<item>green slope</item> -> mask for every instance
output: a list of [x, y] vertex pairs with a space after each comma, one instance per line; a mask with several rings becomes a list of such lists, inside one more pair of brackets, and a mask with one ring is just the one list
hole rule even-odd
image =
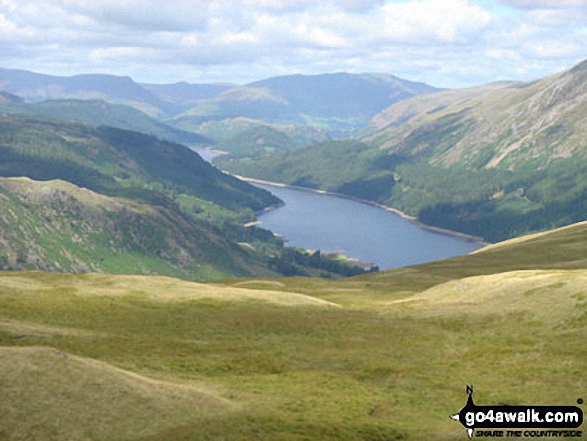
[[285, 152], [311, 144], [327, 141], [328, 136], [324, 130], [305, 126], [271, 124], [260, 120], [238, 117], [216, 121], [208, 121], [192, 129], [216, 142], [216, 148], [228, 153], [233, 157], [246, 158], [250, 157], [255, 158]]
[[[239, 410], [215, 391], [193, 385], [181, 385], [147, 378], [92, 359], [65, 354], [48, 347], [39, 346], [26, 348], [0, 348], [0, 371], [3, 378], [12, 378], [10, 385], [0, 382], [0, 389], [2, 394], [0, 439], [58, 440], [107, 439], [113, 440], [136, 439], [142, 436], [148, 436], [154, 432], [172, 430], [179, 425], [234, 415]], [[117, 422], [125, 421], [124, 427]], [[194, 418], [194, 408], [198, 416]], [[39, 384], [45, 385], [39, 390]]]
[[2, 208], [0, 219], [0, 270], [18, 270], [33, 269], [61, 272], [105, 272], [113, 274], [158, 274], [191, 279], [207, 279], [239, 275], [267, 274], [274, 275], [256, 253], [249, 252], [226, 239], [221, 232], [204, 223], [188, 217], [172, 206], [150, 205], [122, 198], [108, 197], [63, 181], [33, 181], [27, 178], [0, 178], [0, 197]]
[[[202, 284], [148, 276], [62, 275], [36, 272], [0, 273], [0, 389], [5, 399], [0, 404], [0, 432], [5, 440], [101, 439], [348, 440], [461, 440], [467, 436], [462, 426], [448, 418], [466, 403], [465, 384], [474, 384], [477, 405], [574, 405], [587, 386], [584, 374], [587, 364], [583, 341], [587, 338], [586, 301], [587, 266], [585, 248], [586, 224], [493, 246], [469, 256], [339, 281], [299, 278], [232, 280]], [[55, 409], [66, 409], [57, 416]]]

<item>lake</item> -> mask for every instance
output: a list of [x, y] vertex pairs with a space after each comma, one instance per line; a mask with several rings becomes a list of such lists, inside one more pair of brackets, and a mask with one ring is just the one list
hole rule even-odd
[[268, 229], [284, 237], [287, 241], [287, 245], [326, 252], [342, 252], [347, 256], [378, 265], [380, 269], [388, 269], [417, 264], [465, 254], [479, 249], [483, 245], [478, 242], [425, 229], [397, 214], [369, 204], [329, 194], [324, 194], [293, 188], [254, 183], [254, 185], [269, 191], [285, 202], [284, 206], [259, 215], [260, 227]]
[[[428, 262], [469, 253], [482, 247], [479, 242], [460, 237], [435, 232], [421, 227], [397, 214], [370, 204], [333, 195], [295, 188], [256, 183], [252, 185], [268, 190], [282, 200], [286, 205], [257, 216], [262, 226], [284, 237], [287, 241], [287, 245], [325, 252], [341, 252], [352, 258], [378, 265], [380, 269], [388, 269]], [[220, 153], [214, 150], [192, 148], [208, 161]]]

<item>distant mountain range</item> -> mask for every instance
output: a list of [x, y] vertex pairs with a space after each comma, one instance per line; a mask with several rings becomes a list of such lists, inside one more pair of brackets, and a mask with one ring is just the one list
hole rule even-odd
[[116, 127], [121, 129], [132, 130], [154, 136], [164, 140], [191, 145], [212, 145], [213, 141], [201, 135], [174, 128], [162, 122], [152, 118], [139, 110], [123, 104], [112, 104], [102, 100], [62, 99], [50, 100], [33, 103], [26, 103], [16, 95], [6, 94], [12, 96], [10, 100], [0, 101], [0, 113], [18, 116], [29, 116], [68, 121], [77, 121], [89, 124], [95, 127], [102, 126]]
[[438, 90], [425, 84], [407, 81], [390, 75], [365, 74], [361, 75], [343, 73], [319, 75], [295, 75], [271, 78], [244, 85], [218, 84], [190, 84], [183, 82], [165, 85], [139, 84], [130, 78], [111, 75], [80, 75], [65, 77], [40, 74], [22, 70], [0, 69], [0, 90], [22, 97], [27, 101], [38, 101], [52, 99], [100, 99], [111, 103], [130, 105], [152, 116], [183, 127], [195, 128], [204, 121], [241, 117], [257, 119], [273, 123], [290, 122], [327, 125], [337, 119], [339, 124], [355, 126], [365, 123], [377, 113], [397, 101], [424, 93], [430, 93]]
[[79, 75], [64, 77], [40, 74], [22, 70], [0, 69], [0, 91], [4, 91], [5, 97], [0, 96], [0, 112], [80, 121], [95, 125], [107, 125], [151, 134], [167, 140], [191, 144], [218, 144], [219, 149], [241, 156], [261, 156], [266, 152], [283, 152], [334, 138], [345, 138], [353, 136], [379, 112], [394, 103], [417, 95], [438, 92], [434, 87], [382, 74], [355, 74], [343, 73], [316, 75], [294, 75], [275, 77], [243, 85], [227, 84], [191, 84], [184, 82], [173, 84], [140, 84], [127, 77], [108, 75]]
[[377, 114], [366, 129], [362, 142], [327, 143], [298, 150], [282, 155], [272, 155], [252, 162], [228, 157], [219, 159], [217, 163], [238, 174], [340, 192], [388, 204], [418, 217], [426, 223], [469, 233], [491, 240], [498, 240], [583, 220], [587, 217], [587, 151], [587, 61], [562, 73], [528, 83], [496, 83], [468, 89], [443, 91], [400, 101]]
[[221, 119], [243, 117], [261, 120], [272, 123], [294, 123], [299, 125], [320, 126], [333, 129], [356, 128], [365, 124], [376, 114], [388, 106], [401, 100], [418, 95], [434, 92], [438, 90], [423, 83], [414, 83], [389, 75], [335, 73], [320, 75], [294, 75], [271, 78], [228, 89], [213, 97], [199, 101], [189, 110], [175, 117], [172, 121], [183, 127], [194, 126], [210, 119]]
[[4, 93], [7, 97], [3, 102], [0, 94], [0, 113], [22, 116], [32, 116], [58, 120], [83, 122], [96, 127], [101, 126], [107, 126], [136, 131], [157, 137], [161, 139], [191, 145], [211, 145], [215, 142], [202, 135], [181, 130], [172, 127], [151, 117], [137, 109], [126, 105], [109, 103], [101, 99], [84, 100], [80, 99], [57, 99], [38, 102], [24, 103], [23, 99], [11, 94]]
[[131, 78], [111, 75], [78, 75], [67, 77], [40, 74], [23, 70], [7, 69], [0, 69], [0, 90], [12, 93], [21, 97], [28, 101], [40, 101], [50, 99], [74, 98], [83, 99], [102, 99], [117, 103], [130, 104], [142, 110], [150, 110], [150, 113], [155, 114], [166, 108], [166, 102], [159, 99], [153, 94], [135, 82]]

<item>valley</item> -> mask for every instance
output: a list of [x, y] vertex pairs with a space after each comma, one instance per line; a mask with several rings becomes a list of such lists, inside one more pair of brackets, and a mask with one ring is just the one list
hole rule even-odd
[[[467, 435], [462, 426], [449, 418], [467, 403], [466, 385], [475, 385], [475, 403], [486, 405], [580, 405], [586, 389], [587, 263], [584, 133], [586, 62], [552, 76], [527, 83], [503, 82], [446, 91], [384, 74], [289, 75], [243, 84], [141, 84], [127, 77], [104, 75], [53, 76], [0, 68], [0, 186], [0, 440], [374, 440], [463, 440]], [[330, 215], [377, 232], [369, 239], [325, 219], [326, 231], [403, 258], [399, 264], [374, 272], [305, 243], [294, 249], [256, 223], [286, 200], [228, 173], [341, 194], [402, 210], [425, 224], [477, 236], [493, 244], [455, 250], [431, 231], [400, 231], [398, 242], [390, 246], [355, 205]], [[416, 247], [433, 257], [411, 262], [407, 257]], [[224, 151], [210, 164], [195, 151]], [[331, 202], [319, 199], [314, 210], [326, 212]], [[419, 243], [412, 234], [427, 233]]]
[[374, 117], [359, 141], [331, 141], [280, 154], [267, 154], [262, 159], [224, 156], [215, 160], [219, 166], [239, 175], [336, 192], [378, 202], [401, 210], [427, 224], [478, 236], [488, 241], [498, 241], [583, 220], [585, 206], [583, 108], [585, 101], [585, 62], [559, 74], [528, 83], [499, 83], [461, 90], [442, 91], [401, 101], [384, 110]]

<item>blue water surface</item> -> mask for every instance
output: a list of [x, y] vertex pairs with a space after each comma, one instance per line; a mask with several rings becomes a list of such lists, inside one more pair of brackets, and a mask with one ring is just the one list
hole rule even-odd
[[326, 252], [342, 252], [347, 256], [378, 265], [382, 270], [432, 261], [469, 253], [478, 249], [483, 245], [479, 242], [436, 232], [425, 229], [403, 218], [397, 214], [372, 205], [328, 194], [324, 194], [287, 187], [282, 187], [264, 184], [253, 184], [259, 187], [268, 190], [285, 202], [284, 206], [259, 215], [258, 220], [262, 222], [260, 226], [283, 236], [287, 241], [287, 245]]

